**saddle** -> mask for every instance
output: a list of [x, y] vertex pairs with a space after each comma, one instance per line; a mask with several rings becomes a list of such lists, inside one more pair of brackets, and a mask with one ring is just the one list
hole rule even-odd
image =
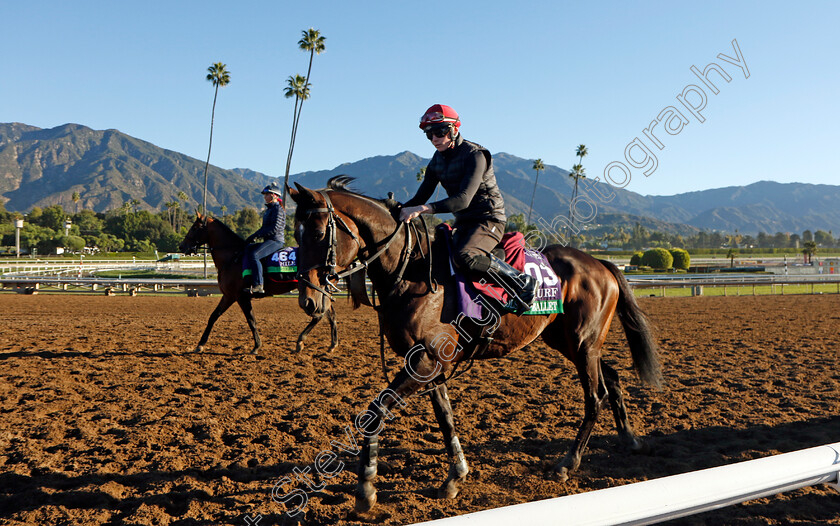
[[[520, 232], [510, 232], [504, 234], [500, 242], [492, 251], [495, 256], [504, 261], [520, 272], [526, 272], [540, 282], [536, 304], [523, 315], [545, 315], [563, 312], [562, 297], [562, 283], [545, 257], [541, 252], [526, 248], [524, 235]], [[460, 273], [453, 262], [454, 253], [451, 249], [452, 226], [444, 223], [437, 227], [436, 238], [445, 240], [445, 243], [439, 243], [438, 247], [446, 249], [449, 274], [455, 285], [457, 312], [471, 318], [482, 319], [482, 302], [479, 297], [489, 300], [496, 306], [507, 312], [514, 312], [515, 308], [509, 301], [509, 294], [499, 283], [483, 279], [477, 281]]]
[[[264, 278], [282, 282], [297, 281], [297, 247], [286, 247], [274, 253], [261, 259]], [[242, 266], [243, 264], [242, 275], [243, 279], [253, 274], [251, 269], [246, 268], [246, 263], [243, 257]]]

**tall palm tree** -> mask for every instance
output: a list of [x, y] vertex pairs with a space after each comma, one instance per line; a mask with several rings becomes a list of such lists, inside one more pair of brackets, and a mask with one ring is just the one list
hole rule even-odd
[[[310, 53], [309, 63], [306, 76], [303, 77], [304, 85], [300, 92], [305, 93], [305, 97], [296, 98], [295, 103], [295, 109], [293, 113], [293, 123], [289, 149], [287, 159], [282, 200], [285, 208], [286, 198], [286, 187], [288, 184], [288, 179], [297, 131], [304, 100], [309, 97], [309, 92], [313, 60], [315, 54], [320, 54], [325, 51], [325, 42], [326, 38], [320, 34], [320, 31], [313, 28], [302, 31], [302, 37], [298, 43], [300, 49]], [[287, 92], [286, 94], [287, 99], [291, 97]]]
[[[183, 203], [183, 207], [184, 213], [187, 213], [189, 196], [183, 191], [178, 191], [178, 199]], [[176, 210], [176, 216], [178, 220], [178, 231], [180, 231], [182, 218], [179, 216], [177, 214], [178, 211]]]
[[529, 208], [529, 212], [526, 224], [530, 224], [531, 216], [535, 194], [536, 192], [540, 171], [544, 171], [545, 169], [544, 165], [541, 159], [538, 159], [534, 161], [532, 168], [536, 171], [536, 177], [531, 202]]
[[574, 225], [574, 205], [578, 191], [578, 185], [579, 179], [586, 178], [585, 171], [581, 164], [574, 164], [568, 177], [574, 178], [574, 185], [573, 196], [570, 205], [570, 220]]
[[80, 195], [79, 193], [74, 191], [71, 198], [75, 205], [76, 211], [74, 212], [78, 214], [78, 203], [80, 200]]
[[582, 162], [582, 158], [588, 155], [588, 149], [585, 145], [581, 144], [576, 148], [576, 152], [575, 155], [579, 157], [579, 164], [583, 163]]
[[288, 181], [293, 150], [296, 133], [298, 109], [304, 100], [308, 98], [310, 94], [307, 79], [300, 75], [296, 75], [287, 77], [287, 86], [284, 90], [284, 97], [289, 98], [295, 97], [295, 106], [293, 112], [293, 120], [290, 144], [287, 156], [285, 171], [282, 201], [284, 209], [286, 202], [286, 189], [288, 185]]
[[811, 264], [813, 255], [817, 253], [817, 245], [815, 241], [806, 241], [803, 246], [802, 251], [807, 261], [806, 262]]
[[202, 212], [206, 214], [207, 206], [207, 194], [208, 172], [209, 162], [212, 145], [213, 128], [214, 122], [215, 108], [219, 87], [224, 87], [228, 85], [230, 81], [230, 73], [227, 69], [226, 65], [220, 62], [217, 62], [208, 67], [208, 73], [206, 76], [206, 80], [210, 81], [214, 87], [214, 97], [211, 116], [211, 120], [210, 137], [207, 160], [205, 164], [204, 173], [204, 180], [203, 203]]

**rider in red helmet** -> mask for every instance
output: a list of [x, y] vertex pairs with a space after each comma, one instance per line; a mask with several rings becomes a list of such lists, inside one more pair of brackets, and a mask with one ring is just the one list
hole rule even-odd
[[[506, 220], [504, 202], [493, 171], [491, 154], [482, 146], [463, 139], [459, 131], [461, 123], [459, 116], [451, 106], [434, 104], [420, 118], [420, 126], [436, 150], [426, 169], [425, 176], [415, 196], [405, 203], [400, 214], [400, 220], [408, 221], [424, 213], [452, 213], [455, 217], [453, 241], [456, 266], [471, 277], [484, 277], [492, 272], [504, 279], [502, 284], [519, 304], [516, 313], [526, 312], [536, 300], [537, 280], [526, 273], [521, 273], [490, 252], [499, 243], [504, 232]], [[447, 198], [426, 204], [439, 183], [446, 190]]]

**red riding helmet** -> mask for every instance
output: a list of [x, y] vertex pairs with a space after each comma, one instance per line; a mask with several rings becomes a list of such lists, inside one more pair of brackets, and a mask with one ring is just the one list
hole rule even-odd
[[425, 114], [421, 117], [419, 127], [424, 130], [428, 127], [437, 124], [449, 123], [457, 130], [461, 124], [460, 119], [456, 111], [450, 106], [439, 104], [435, 104], [426, 110]]

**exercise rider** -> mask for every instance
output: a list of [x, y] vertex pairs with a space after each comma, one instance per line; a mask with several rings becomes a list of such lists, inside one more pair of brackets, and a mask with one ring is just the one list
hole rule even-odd
[[[266, 209], [263, 214], [262, 227], [255, 232], [246, 239], [245, 260], [246, 268], [251, 270], [252, 282], [250, 287], [246, 287], [243, 291], [253, 295], [258, 294], [264, 294], [263, 279], [263, 270], [260, 259], [284, 248], [285, 214], [282, 206], [281, 193], [280, 189], [275, 182], [263, 188], [262, 192], [265, 202]], [[255, 238], [263, 238], [263, 243], [251, 244]]]
[[[482, 146], [464, 139], [459, 132], [461, 122], [455, 110], [446, 105], [434, 104], [421, 117], [420, 126], [436, 150], [426, 169], [424, 179], [414, 197], [404, 204], [399, 219], [406, 222], [422, 214], [452, 213], [455, 218], [453, 241], [455, 265], [465, 274], [477, 279], [493, 273], [502, 278], [503, 283], [499, 283], [515, 298], [517, 315], [525, 312], [535, 303], [538, 281], [526, 273], [521, 273], [491, 253], [502, 238], [506, 221], [504, 202], [493, 171], [491, 154]], [[439, 182], [445, 190], [448, 198], [426, 204]], [[491, 277], [492, 282], [499, 282], [498, 278]]]

